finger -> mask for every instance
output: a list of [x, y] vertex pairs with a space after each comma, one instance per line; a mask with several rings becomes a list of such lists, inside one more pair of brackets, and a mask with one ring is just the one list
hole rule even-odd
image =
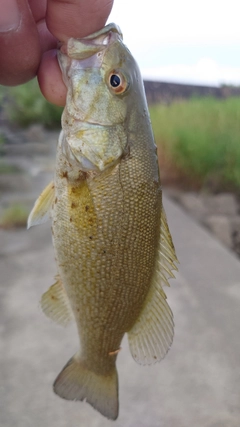
[[37, 28], [27, 1], [25, 0], [1, 0], [0, 3], [0, 84], [9, 85], [15, 85], [23, 83], [33, 78], [36, 74], [40, 60], [41, 50]]
[[47, 12], [46, 19], [47, 25], [50, 31], [55, 37], [61, 41], [64, 41], [70, 37], [80, 38], [92, 33], [100, 29], [104, 26], [112, 8], [113, 0], [48, 0]]
[[28, 0], [29, 5], [35, 22], [39, 22], [41, 20], [45, 18], [47, 6], [47, 0]]
[[44, 19], [37, 23], [37, 27], [39, 35], [40, 45], [41, 43], [42, 52], [45, 52], [49, 50], [56, 49], [57, 47], [57, 40], [49, 31], [46, 25], [46, 23]]
[[65, 85], [62, 79], [62, 74], [58, 64], [57, 53], [56, 49], [44, 53], [38, 72], [38, 79], [40, 88], [43, 94], [48, 101], [55, 104], [60, 106], [64, 106], [66, 102], [66, 98], [67, 90]]
[[42, 52], [56, 48], [57, 48], [57, 39], [51, 34], [46, 25], [45, 18], [47, 6], [47, 0], [28, 0], [29, 5], [34, 19], [36, 23], [39, 36], [40, 45], [41, 45]]

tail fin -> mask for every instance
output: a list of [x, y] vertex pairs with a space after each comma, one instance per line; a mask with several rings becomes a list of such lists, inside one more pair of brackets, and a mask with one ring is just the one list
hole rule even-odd
[[87, 368], [76, 354], [65, 366], [56, 379], [53, 386], [54, 392], [64, 399], [71, 400], [84, 400], [84, 399], [103, 415], [108, 418], [114, 420], [118, 417], [118, 379], [116, 367], [111, 374], [106, 376], [97, 374]]

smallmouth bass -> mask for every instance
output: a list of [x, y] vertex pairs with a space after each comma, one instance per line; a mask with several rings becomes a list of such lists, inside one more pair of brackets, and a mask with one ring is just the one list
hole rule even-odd
[[54, 383], [54, 391], [61, 397], [71, 400], [85, 400], [106, 417], [115, 420], [118, 415], [118, 383], [116, 360], [123, 336], [127, 333], [132, 356], [139, 364], [151, 364], [161, 360], [171, 346], [174, 326], [172, 313], [162, 287], [173, 274], [177, 260], [163, 207], [156, 148], [152, 130], [141, 75], [134, 59], [122, 41], [121, 30], [114, 24], [109, 24], [101, 30], [83, 39], [70, 39], [59, 47], [59, 62], [68, 91], [66, 104], [62, 117], [62, 131], [59, 138], [54, 182], [50, 183], [36, 201], [28, 221], [28, 227], [45, 222], [51, 216], [53, 241], [58, 270], [55, 284], [42, 296], [41, 305], [46, 315], [60, 324], [67, 325], [73, 318], [77, 325], [80, 342], [80, 351], [74, 355], [60, 373]]

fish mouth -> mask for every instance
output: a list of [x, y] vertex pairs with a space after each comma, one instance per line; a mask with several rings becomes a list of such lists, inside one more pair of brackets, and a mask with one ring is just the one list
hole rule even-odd
[[122, 40], [123, 36], [121, 31], [119, 27], [114, 23], [110, 23], [102, 29], [92, 34], [81, 39], [70, 38], [65, 42], [60, 42], [58, 48], [59, 46], [58, 55], [58, 61], [63, 72], [66, 67], [66, 59], [69, 64], [74, 60], [81, 60], [81, 69], [93, 67], [101, 67], [102, 63], [103, 56], [103, 52], [109, 45], [113, 43], [117, 40]]

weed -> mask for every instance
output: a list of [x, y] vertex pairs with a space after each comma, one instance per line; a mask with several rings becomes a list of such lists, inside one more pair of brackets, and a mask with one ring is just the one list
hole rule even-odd
[[171, 160], [189, 176], [194, 176], [204, 185], [207, 180], [216, 178], [221, 185], [228, 185], [238, 189], [240, 185], [240, 98], [233, 97], [228, 99], [202, 98], [176, 102], [167, 106], [163, 105], [151, 106], [150, 111], [153, 127], [157, 142], [167, 153]]
[[62, 108], [49, 103], [42, 95], [36, 79], [35, 79], [23, 85], [9, 88], [5, 88], [5, 97], [7, 98], [6, 107], [6, 117], [12, 122], [24, 127], [34, 123], [39, 123], [48, 128], [59, 127], [61, 122]]
[[28, 215], [29, 213], [25, 206], [21, 204], [14, 204], [9, 207], [2, 212], [0, 219], [0, 227], [3, 228], [22, 227], [26, 226]]
[[22, 172], [22, 169], [16, 165], [9, 164], [2, 161], [0, 161], [0, 175], [13, 174], [17, 174]]

